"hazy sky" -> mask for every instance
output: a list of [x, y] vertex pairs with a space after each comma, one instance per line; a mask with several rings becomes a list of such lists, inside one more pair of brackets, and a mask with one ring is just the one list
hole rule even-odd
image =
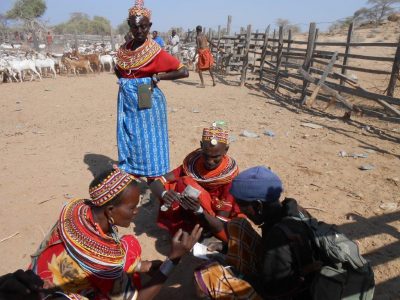
[[[262, 30], [269, 24], [274, 24], [277, 18], [289, 19], [292, 23], [301, 25], [302, 29], [307, 29], [307, 24], [313, 21], [320, 23], [317, 27], [324, 29], [328, 27], [330, 22], [352, 15], [354, 11], [366, 4], [367, 0], [337, 0], [333, 1], [327, 0], [240, 0], [162, 0], [147, 0], [144, 5], [153, 11], [153, 30], [165, 31], [173, 27], [193, 28], [199, 24], [208, 27], [218, 28], [218, 25], [226, 26], [227, 16], [231, 14], [233, 18], [232, 29], [237, 32], [241, 26], [252, 24], [253, 28]], [[53, 25], [68, 20], [70, 13], [75, 12], [83, 12], [92, 16], [97, 15], [107, 17], [115, 27], [126, 19], [129, 7], [133, 6], [134, 0], [46, 0], [47, 10], [44, 19]], [[15, 0], [0, 0], [0, 13], [4, 13], [11, 8]]]

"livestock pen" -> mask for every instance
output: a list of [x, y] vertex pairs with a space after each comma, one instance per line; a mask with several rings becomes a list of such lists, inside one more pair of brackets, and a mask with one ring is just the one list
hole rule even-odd
[[400, 43], [381, 41], [364, 42], [356, 35], [353, 23], [349, 27], [344, 42], [330, 39], [323, 40], [315, 23], [311, 23], [308, 34], [302, 34], [298, 39], [294, 38], [290, 29], [286, 31], [282, 26], [277, 30], [271, 30], [270, 26], [263, 32], [252, 32], [252, 26], [248, 25], [246, 29], [237, 34], [222, 35], [220, 25], [216, 34], [209, 30], [208, 37], [218, 46], [211, 49], [217, 58], [216, 71], [222, 75], [240, 75], [240, 86], [256, 82], [259, 87], [276, 92], [284, 90], [300, 103], [311, 107], [316, 99], [330, 102], [337, 101], [349, 110], [390, 120], [400, 122], [400, 95], [396, 89], [399, 74], [400, 58]]

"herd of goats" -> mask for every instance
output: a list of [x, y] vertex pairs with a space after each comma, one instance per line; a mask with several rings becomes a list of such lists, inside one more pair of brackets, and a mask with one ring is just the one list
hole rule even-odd
[[5, 82], [23, 82], [29, 73], [31, 82], [36, 76], [40, 81], [43, 75], [51, 74], [55, 78], [59, 75], [64, 74], [68, 75], [72, 73], [76, 76], [80, 73], [91, 73], [105, 71], [112, 72], [115, 61], [115, 52], [83, 54], [76, 50], [60, 54], [54, 53], [40, 53], [33, 50], [27, 51], [19, 51], [15, 52], [3, 51], [0, 52], [0, 83]]
[[[57, 75], [72, 75], [86, 74], [105, 71], [112, 72], [115, 66], [116, 52], [109, 49], [104, 49], [101, 51], [80, 47], [74, 50], [70, 49], [61, 53], [38, 52], [31, 49], [27, 51], [23, 51], [20, 49], [5, 49], [0, 46], [0, 83], [7, 82], [22, 82], [29, 79], [26, 77], [30, 75], [30, 81], [38, 79], [41, 80], [43, 76], [51, 76], [56, 79]], [[182, 47], [180, 55], [182, 62], [190, 65], [195, 55], [195, 47]]]

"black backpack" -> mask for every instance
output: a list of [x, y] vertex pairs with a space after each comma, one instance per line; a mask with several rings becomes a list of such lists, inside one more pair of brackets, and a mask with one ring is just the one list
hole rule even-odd
[[[293, 257], [298, 269], [297, 272], [300, 276], [308, 276], [311, 272], [312, 277], [310, 288], [310, 292], [313, 300], [338, 300], [342, 299], [351, 300], [369, 300], [373, 299], [374, 290], [375, 284], [373, 271], [369, 263], [361, 256], [358, 245], [344, 234], [339, 231], [336, 226], [317, 221], [316, 219], [306, 217], [303, 213], [299, 212], [299, 217], [288, 216], [275, 226], [281, 230], [289, 240]], [[302, 264], [302, 257], [304, 257], [304, 245], [308, 243], [311, 247], [313, 264]], [[301, 222], [307, 227], [308, 237], [301, 236], [293, 229], [293, 221]]]

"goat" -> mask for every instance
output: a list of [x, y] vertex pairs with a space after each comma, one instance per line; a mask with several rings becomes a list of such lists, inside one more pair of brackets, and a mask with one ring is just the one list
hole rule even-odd
[[33, 73], [37, 75], [41, 82], [42, 78], [41, 75], [38, 73], [35, 67], [35, 63], [31, 60], [27, 59], [22, 59], [24, 60], [13, 60], [7, 61], [7, 67], [6, 65], [7, 70], [12, 77], [17, 81], [16, 74], [18, 74], [20, 82], [24, 81], [23, 80], [22, 73], [27, 70], [31, 71], [31, 77], [30, 81], [32, 81], [34, 77]]
[[46, 59], [36, 59], [34, 60], [36, 68], [42, 76], [42, 68], [48, 68], [53, 72], [54, 76], [55, 79], [56, 77], [55, 63], [53, 59], [49, 58], [44, 58]]
[[102, 55], [100, 56], [100, 60], [102, 67], [103, 71], [105, 71], [105, 64], [108, 64], [110, 67], [110, 72], [112, 72], [113, 68], [113, 58], [112, 56], [107, 54], [108, 55]]
[[79, 52], [75, 50], [76, 51], [72, 52], [72, 55], [80, 60], [81, 59], [85, 59], [89, 60], [90, 64], [95, 66], [97, 72], [100, 72], [100, 65], [101, 67], [100, 59], [98, 54], [89, 54], [83, 55], [79, 53]]
[[79, 60], [74, 60], [69, 58], [65, 56], [63, 56], [62, 59], [63, 64], [66, 66], [68, 73], [71, 69], [75, 75], [76, 76], [77, 76], [76, 69], [79, 68], [85, 69], [87, 73], [91, 72], [94, 73], [92, 68], [91, 68], [89, 60], [85, 59]]

